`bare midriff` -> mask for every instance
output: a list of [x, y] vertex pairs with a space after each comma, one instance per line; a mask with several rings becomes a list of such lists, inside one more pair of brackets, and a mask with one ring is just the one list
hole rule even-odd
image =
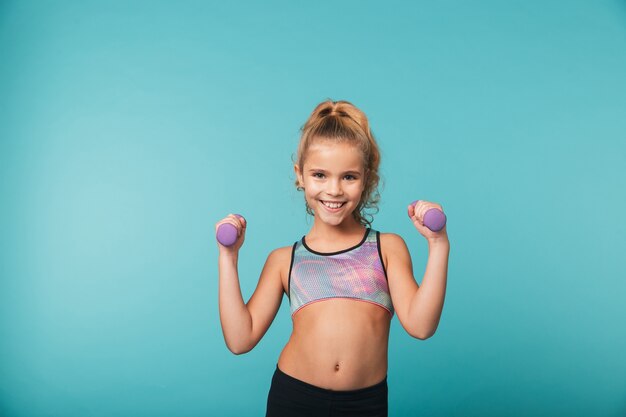
[[372, 386], [382, 381], [387, 376], [387, 360], [389, 332], [391, 315], [388, 310], [371, 303], [356, 300], [336, 298], [313, 303], [304, 307], [293, 315], [293, 333], [278, 359], [278, 366], [281, 371], [293, 377], [321, 388], [333, 390], [352, 390]]

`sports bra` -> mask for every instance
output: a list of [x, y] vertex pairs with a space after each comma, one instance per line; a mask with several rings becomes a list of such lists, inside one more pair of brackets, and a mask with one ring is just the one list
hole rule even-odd
[[292, 316], [305, 306], [315, 302], [336, 298], [347, 298], [372, 303], [385, 309], [393, 316], [394, 311], [388, 285], [386, 270], [382, 260], [380, 244], [380, 232], [367, 227], [364, 236], [360, 243], [348, 249], [330, 253], [323, 253], [312, 250], [307, 245], [304, 237], [293, 245], [288, 285], [288, 292]]

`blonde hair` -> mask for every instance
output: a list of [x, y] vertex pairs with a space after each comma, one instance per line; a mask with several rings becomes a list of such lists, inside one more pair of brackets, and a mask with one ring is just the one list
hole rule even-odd
[[[333, 143], [350, 143], [362, 151], [365, 180], [364, 189], [359, 203], [352, 216], [360, 224], [370, 226], [373, 220], [372, 214], [366, 212], [366, 210], [378, 211], [378, 203], [380, 199], [378, 188], [379, 180], [380, 150], [370, 129], [368, 120], [365, 114], [350, 102], [342, 100], [334, 101], [329, 99], [317, 105], [301, 129], [302, 133], [299, 144], [295, 163], [303, 170], [307, 152], [311, 145], [319, 141], [329, 141]], [[305, 201], [307, 213], [313, 216], [313, 211]], [[296, 178], [295, 184], [298, 191], [302, 191], [298, 178]]]

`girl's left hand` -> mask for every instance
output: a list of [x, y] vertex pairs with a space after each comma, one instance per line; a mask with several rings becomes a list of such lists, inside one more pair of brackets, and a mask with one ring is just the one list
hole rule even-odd
[[425, 226], [423, 222], [424, 216], [427, 211], [434, 208], [443, 211], [442, 206], [436, 203], [420, 200], [414, 205], [412, 204], [408, 206], [408, 214], [415, 227], [419, 232], [423, 236], [430, 241], [436, 241], [442, 239], [442, 238], [447, 239], [446, 225], [439, 232], [434, 232]]

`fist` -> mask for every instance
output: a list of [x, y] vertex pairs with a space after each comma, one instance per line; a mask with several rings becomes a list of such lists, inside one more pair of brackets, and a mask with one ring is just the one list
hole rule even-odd
[[[422, 200], [418, 200], [410, 204], [407, 209], [409, 217], [418, 231], [427, 239], [437, 239], [446, 235], [445, 225], [446, 221], [442, 206], [438, 204]], [[425, 226], [425, 216], [428, 220], [428, 224]], [[435, 209], [436, 211], [428, 213], [428, 211]]]
[[236, 214], [229, 214], [228, 216], [218, 222], [215, 227], [217, 242], [220, 249], [227, 249], [237, 251], [242, 245], [245, 238], [245, 232], [247, 223], [243, 216]]

